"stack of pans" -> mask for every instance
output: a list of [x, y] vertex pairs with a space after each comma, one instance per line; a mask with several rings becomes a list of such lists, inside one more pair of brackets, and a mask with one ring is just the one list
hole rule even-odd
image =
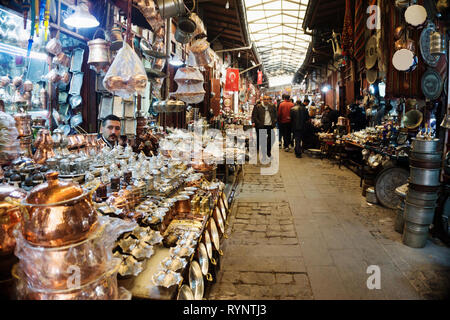
[[421, 248], [425, 246], [427, 239], [429, 226], [433, 221], [440, 184], [439, 177], [440, 177], [442, 152], [438, 151], [439, 139], [424, 140], [426, 139], [415, 138], [413, 140], [410, 157], [410, 174], [408, 191], [406, 196], [405, 209], [405, 222], [403, 236], [403, 243], [414, 248]]

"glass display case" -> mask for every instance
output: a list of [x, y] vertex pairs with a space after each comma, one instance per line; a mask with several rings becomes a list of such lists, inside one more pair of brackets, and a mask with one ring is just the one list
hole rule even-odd
[[18, 13], [0, 6], [0, 108], [6, 112], [12, 114], [23, 110], [30, 114], [33, 119], [40, 118], [48, 119], [49, 102], [48, 91], [49, 86], [52, 82], [58, 87], [58, 109], [52, 115], [58, 124], [70, 123], [70, 119], [75, 112], [71, 110], [81, 105], [70, 105], [70, 98], [69, 94], [79, 96], [81, 88], [83, 75], [81, 69], [86, 43], [62, 32], [58, 35], [62, 51], [61, 55], [49, 57], [46, 50], [46, 46], [51, 38], [49, 29], [47, 43], [45, 40], [43, 24], [39, 28], [39, 35], [34, 34], [31, 50], [28, 55], [27, 49], [30, 37], [31, 25], [30, 19], [26, 21], [27, 26], [24, 30], [24, 17]]

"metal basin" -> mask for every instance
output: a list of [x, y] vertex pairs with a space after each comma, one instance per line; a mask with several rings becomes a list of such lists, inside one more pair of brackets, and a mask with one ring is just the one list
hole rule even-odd
[[411, 149], [413, 152], [420, 153], [435, 153], [438, 149], [440, 140], [438, 139], [426, 140], [414, 138], [412, 138], [412, 144]]

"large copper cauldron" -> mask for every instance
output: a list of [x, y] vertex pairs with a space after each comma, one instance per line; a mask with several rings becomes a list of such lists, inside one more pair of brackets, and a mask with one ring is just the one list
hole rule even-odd
[[104, 228], [101, 227], [85, 240], [77, 243], [62, 247], [48, 248], [39, 247], [28, 244], [19, 232], [17, 236], [17, 247], [15, 253], [19, 257], [20, 261], [19, 265], [26, 278], [27, 283], [33, 288], [40, 289], [65, 290], [71, 286], [71, 279], [74, 278], [74, 271], [78, 272], [79, 278], [79, 285], [82, 286], [100, 277], [109, 268], [112, 257], [112, 253], [111, 246], [105, 242]]
[[95, 190], [89, 192], [84, 192], [79, 185], [69, 182], [64, 182], [58, 179], [58, 172], [49, 172], [46, 176], [47, 182], [39, 185], [32, 189], [26, 199], [21, 203], [23, 214], [22, 232], [26, 241], [34, 245], [45, 247], [57, 247], [67, 245], [81, 241], [87, 238], [97, 227], [97, 214], [92, 203], [92, 194]]
[[17, 299], [22, 300], [115, 300], [119, 299], [119, 290], [117, 280], [117, 273], [120, 266], [120, 259], [109, 270], [105, 272], [99, 277], [86, 284], [79, 286], [75, 286], [71, 289], [59, 290], [37, 289], [27, 284], [25, 276], [19, 265], [15, 265], [13, 269], [13, 275], [16, 279], [16, 285]]
[[15, 188], [7, 184], [2, 184], [0, 187], [0, 255], [8, 254], [13, 252], [16, 244], [14, 237], [12, 233], [17, 224], [21, 221], [21, 217], [19, 207], [14, 205], [4, 199], [8, 197], [18, 201], [22, 201], [26, 196], [26, 192], [21, 189]]

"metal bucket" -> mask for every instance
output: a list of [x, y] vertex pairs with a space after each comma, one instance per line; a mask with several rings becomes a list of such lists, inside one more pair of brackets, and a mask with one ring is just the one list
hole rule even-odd
[[438, 139], [426, 140], [414, 138], [412, 138], [412, 142], [411, 151], [418, 153], [435, 153], [438, 149], [440, 140]]
[[[101, 65], [110, 63], [110, 43], [106, 39], [106, 33], [103, 29], [99, 28], [93, 36], [94, 40], [88, 41], [89, 52], [88, 63], [89, 64]], [[103, 31], [105, 39], [97, 38], [96, 39], [96, 35], [98, 31]]]
[[178, 22], [178, 25], [174, 36], [176, 40], [177, 41], [183, 44], [184, 44], [188, 43], [191, 39], [196, 29], [196, 25], [194, 21], [188, 18], [183, 17], [185, 18], [181, 18]]
[[421, 225], [410, 223], [406, 221], [402, 238], [402, 242], [406, 245], [413, 248], [421, 248], [425, 247], [427, 241], [428, 235], [428, 231], [429, 225]]
[[111, 44], [110, 48], [111, 50], [116, 51], [120, 49], [123, 45], [122, 28], [119, 26], [115, 26], [111, 29], [110, 36]]
[[[409, 188], [407, 192], [406, 200], [407, 199], [415, 199], [423, 201], [436, 201], [438, 198], [439, 197], [437, 192], [427, 192], [419, 191]], [[409, 202], [413, 202], [414, 204], [414, 200]]]
[[183, 0], [157, 0], [157, 6], [162, 19], [164, 19], [177, 16], [181, 16], [185, 14], [186, 12], [186, 8], [185, 8]]
[[405, 219], [406, 221], [418, 224], [427, 225], [432, 223], [435, 211], [435, 206], [429, 207], [418, 206], [414, 204], [407, 202], [405, 202]]
[[427, 186], [439, 186], [440, 184], [439, 180], [440, 174], [441, 169], [427, 169], [419, 168], [412, 166], [410, 166], [410, 177], [409, 179], [410, 183], [418, 185]]

